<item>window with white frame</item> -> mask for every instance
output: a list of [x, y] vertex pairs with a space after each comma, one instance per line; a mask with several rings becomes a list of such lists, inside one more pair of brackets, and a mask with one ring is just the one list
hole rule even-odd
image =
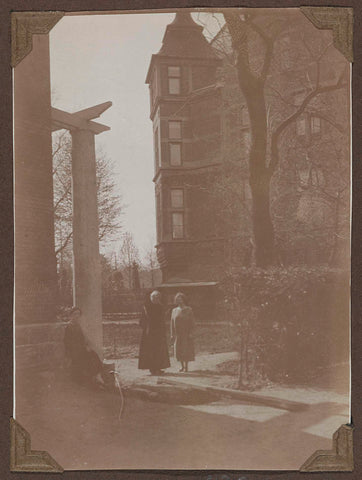
[[321, 121], [320, 117], [312, 116], [311, 119], [311, 130], [312, 134], [319, 134], [321, 131]]
[[297, 135], [300, 136], [302, 136], [306, 134], [306, 119], [303, 117], [301, 117], [297, 119], [296, 126]]
[[181, 67], [177, 66], [168, 66], [168, 93], [173, 95], [177, 95], [180, 94], [181, 90]]
[[173, 212], [172, 215], [172, 238], [175, 239], [180, 239], [184, 238], [184, 213], [182, 212]]
[[181, 143], [175, 143], [171, 142], [173, 143], [169, 143], [169, 153], [170, 165], [173, 166], [178, 166], [182, 164], [181, 147]]
[[172, 188], [174, 189], [171, 189], [171, 207], [174, 208], [183, 208], [184, 206], [184, 193], [183, 189], [176, 188]]
[[169, 134], [169, 138], [172, 139], [181, 139], [181, 121], [170, 120], [168, 123]]
[[322, 169], [316, 166], [312, 166], [310, 170], [310, 173], [309, 184], [314, 187], [321, 187], [325, 185], [325, 180], [324, 175]]

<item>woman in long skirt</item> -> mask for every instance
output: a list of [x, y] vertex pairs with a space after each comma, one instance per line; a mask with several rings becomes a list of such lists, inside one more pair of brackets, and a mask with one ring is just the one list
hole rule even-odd
[[165, 322], [165, 310], [161, 302], [161, 294], [157, 291], [153, 291], [150, 296], [147, 296], [143, 310], [140, 325], [142, 328], [142, 335], [140, 345], [138, 369], [150, 369], [151, 375], [158, 375], [163, 373], [163, 369], [168, 368], [170, 365], [166, 335]]
[[192, 335], [194, 328], [194, 317], [192, 308], [186, 305], [186, 296], [182, 293], [177, 293], [175, 297], [175, 302], [177, 306], [172, 310], [171, 321], [171, 341], [174, 342], [175, 352], [175, 357], [181, 364], [180, 372], [188, 372], [188, 362], [195, 360], [194, 347]]

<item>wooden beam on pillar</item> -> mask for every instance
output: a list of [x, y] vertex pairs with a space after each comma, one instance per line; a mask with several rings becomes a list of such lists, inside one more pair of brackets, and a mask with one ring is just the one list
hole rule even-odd
[[92, 132], [96, 135], [106, 131], [110, 130], [110, 127], [87, 119], [87, 118], [82, 116], [82, 110], [78, 116], [78, 112], [74, 113], [69, 113], [59, 109], [52, 107], [51, 112], [52, 127], [52, 131], [55, 131], [63, 129], [72, 130], [79, 129], [84, 130], [88, 130]]
[[109, 108], [112, 106], [112, 103], [113, 102], [109, 101], [86, 109], [84, 109], [74, 113], [77, 117], [82, 118], [86, 120], [90, 120], [96, 118], [97, 118]]

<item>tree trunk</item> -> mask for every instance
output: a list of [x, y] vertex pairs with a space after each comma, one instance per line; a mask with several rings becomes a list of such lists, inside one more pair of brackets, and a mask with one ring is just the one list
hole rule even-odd
[[275, 264], [275, 261], [274, 230], [270, 214], [270, 176], [266, 173], [254, 181], [250, 181], [252, 196], [252, 214], [255, 248], [255, 260], [257, 266], [264, 267]]
[[252, 214], [255, 249], [255, 260], [257, 266], [264, 267], [274, 264], [275, 260], [274, 230], [270, 213], [270, 190], [271, 174], [267, 167], [267, 115], [264, 94], [264, 87], [263, 83], [254, 78], [247, 78], [242, 67], [238, 65], [238, 73], [240, 86], [247, 102], [250, 122], [251, 136], [251, 146], [249, 156], [249, 180], [252, 197]]
[[266, 267], [275, 263], [274, 244], [274, 231], [270, 213], [270, 190], [271, 172], [267, 165], [267, 141], [268, 135], [264, 85], [268, 73], [273, 51], [273, 40], [261, 35], [266, 44], [264, 63], [260, 75], [254, 74], [249, 62], [248, 41], [249, 30], [250, 26], [235, 13], [225, 13], [224, 17], [231, 36], [233, 47], [237, 53], [237, 61], [236, 65], [240, 89], [246, 101], [249, 115], [251, 135], [251, 146], [249, 159], [250, 183], [252, 198], [252, 209], [255, 249], [255, 257], [257, 266]]

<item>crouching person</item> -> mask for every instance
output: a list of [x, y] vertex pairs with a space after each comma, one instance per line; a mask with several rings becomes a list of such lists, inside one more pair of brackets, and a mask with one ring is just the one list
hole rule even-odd
[[71, 310], [70, 317], [70, 321], [66, 328], [64, 337], [65, 351], [69, 360], [73, 379], [79, 382], [92, 384], [97, 386], [100, 388], [105, 388], [104, 376], [104, 367], [96, 352], [89, 346], [81, 327], [80, 321], [82, 314], [80, 308], [75, 307]]

